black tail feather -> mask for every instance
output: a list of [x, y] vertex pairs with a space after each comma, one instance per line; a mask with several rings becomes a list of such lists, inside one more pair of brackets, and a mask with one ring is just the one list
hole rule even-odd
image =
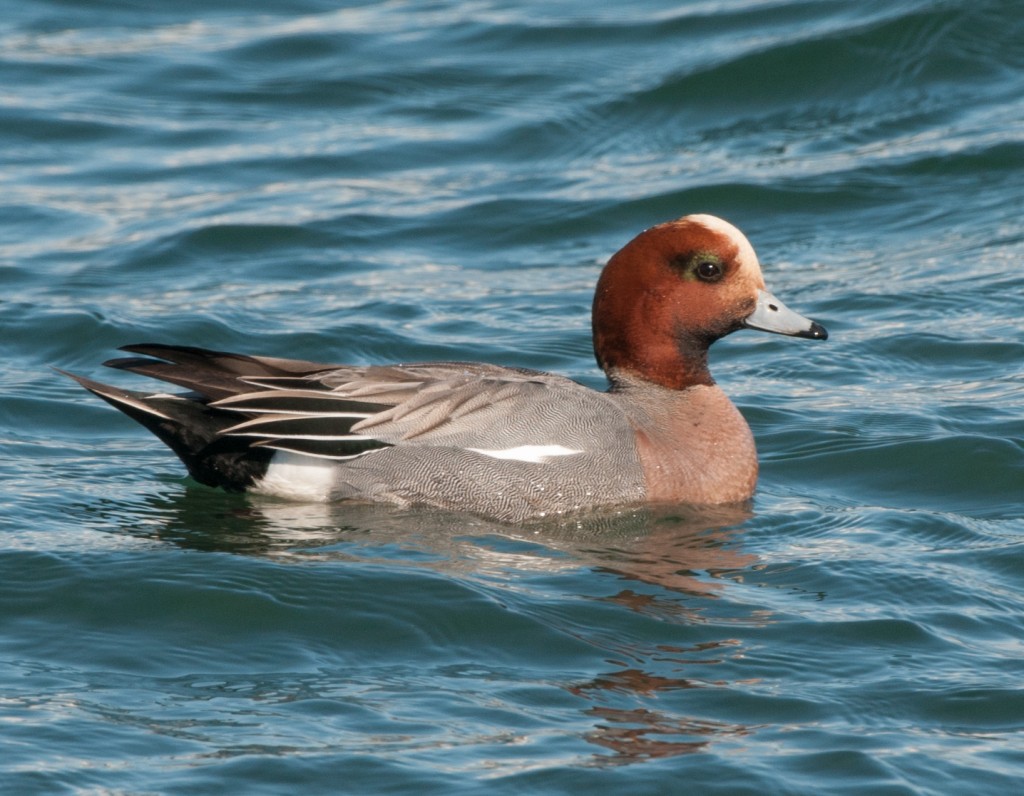
[[183, 462], [194, 479], [208, 486], [218, 486], [231, 491], [242, 491], [264, 475], [273, 453], [270, 449], [252, 447], [249, 440], [221, 435], [221, 431], [238, 422], [238, 415], [211, 407], [205, 400], [195, 400], [188, 397], [146, 393], [124, 390], [63, 371], [59, 371], [145, 427], [169, 447]]

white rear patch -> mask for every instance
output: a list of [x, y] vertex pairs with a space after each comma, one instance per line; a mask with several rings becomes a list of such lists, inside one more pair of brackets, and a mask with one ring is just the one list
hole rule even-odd
[[300, 500], [322, 502], [328, 501], [334, 480], [334, 468], [330, 461], [286, 451], [276, 451], [263, 478], [253, 484], [249, 490], [256, 493]]
[[545, 463], [549, 457], [568, 456], [583, 453], [583, 451], [572, 449], [559, 445], [525, 445], [507, 449], [491, 450], [470, 448], [469, 450], [497, 459], [521, 461], [535, 463]]

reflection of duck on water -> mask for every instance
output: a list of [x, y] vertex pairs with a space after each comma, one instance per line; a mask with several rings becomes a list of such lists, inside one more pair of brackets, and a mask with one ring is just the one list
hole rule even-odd
[[[718, 574], [751, 567], [756, 557], [735, 547], [734, 530], [752, 516], [745, 507], [649, 507], [593, 512], [571, 518], [557, 518], [516, 526], [438, 510], [404, 510], [377, 504], [296, 503], [271, 499], [228, 498], [200, 487], [191, 487], [179, 495], [151, 498], [141, 511], [152, 519], [143, 526], [122, 529], [129, 533], [169, 541], [186, 548], [281, 557], [294, 556], [309, 560], [352, 559], [367, 562], [375, 559], [374, 548], [386, 546], [415, 552], [405, 564], [467, 574], [573, 570], [585, 566], [620, 577], [695, 595], [713, 595], [721, 586]], [[613, 599], [636, 611], [647, 598], [625, 588]], [[424, 561], [420, 553], [433, 554]]]
[[[703, 613], [718, 603], [716, 598], [729, 583], [720, 577], [751, 567], [756, 558], [738, 549], [735, 532], [751, 515], [742, 509], [693, 510], [688, 507], [620, 510], [515, 527], [442, 511], [401, 509], [373, 504], [302, 504], [269, 499], [230, 498], [202, 488], [190, 487], [171, 496], [154, 498], [133, 513], [150, 521], [122, 530], [193, 549], [288, 560], [300, 566], [326, 563], [379, 564], [390, 570], [427, 569], [482, 590], [561, 636], [591, 646], [609, 668], [550, 681], [579, 701], [579, 737], [603, 751], [591, 759], [593, 765], [620, 765], [701, 751], [718, 740], [746, 735], [748, 728], [690, 715], [686, 703], [673, 695], [707, 686], [708, 666], [743, 654], [738, 639], [705, 637]], [[590, 605], [601, 614], [605, 605], [620, 628], [634, 624], [634, 619], [622, 620], [622, 608], [665, 630], [655, 645], [651, 645], [650, 630], [633, 637], [594, 623]], [[556, 574], [558, 598], [553, 602], [533, 592], [536, 574], [544, 585]], [[123, 515], [111, 509], [105, 525]], [[571, 611], [560, 606], [564, 599], [577, 607]], [[347, 610], [343, 598], [337, 610]], [[696, 632], [698, 640], [683, 640]]]

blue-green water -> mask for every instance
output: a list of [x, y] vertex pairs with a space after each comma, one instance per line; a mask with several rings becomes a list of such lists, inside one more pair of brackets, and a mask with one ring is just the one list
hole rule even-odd
[[[1016, 0], [641, 2], [603, 9], [582, 1], [337, 4], [318, 1], [151, 3], [0, 2], [0, 790], [6, 793], [873, 793], [1016, 793], [1024, 780], [1024, 221], [1024, 7]], [[750, 512], [638, 511], [550, 527], [515, 528], [434, 512], [246, 500], [189, 483], [174, 457], [145, 431], [48, 369], [54, 365], [95, 376], [117, 345], [148, 340], [344, 362], [472, 359], [555, 370], [601, 386], [588, 339], [590, 295], [602, 261], [642, 228], [692, 211], [722, 214], [750, 235], [776, 295], [833, 332], [823, 345], [741, 333], [713, 349], [712, 369], [753, 425], [764, 469]]]

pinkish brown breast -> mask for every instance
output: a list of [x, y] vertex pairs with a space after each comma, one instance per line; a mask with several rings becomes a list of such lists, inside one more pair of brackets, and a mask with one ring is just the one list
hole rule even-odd
[[758, 471], [756, 450], [752, 434], [744, 418], [724, 393], [715, 385], [699, 385], [680, 391], [666, 389], [647, 383], [622, 384], [614, 393], [633, 424], [649, 501], [717, 504], [743, 501], [751, 497], [755, 489]]

